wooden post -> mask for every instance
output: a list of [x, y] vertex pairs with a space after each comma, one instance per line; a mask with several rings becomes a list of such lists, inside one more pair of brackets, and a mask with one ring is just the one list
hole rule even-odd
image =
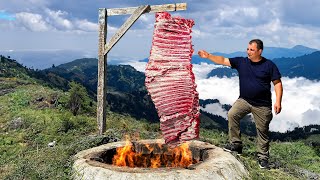
[[[107, 103], [106, 99], [107, 93], [107, 75], [106, 77], [107, 69], [107, 54], [112, 48], [121, 38], [139, 17], [144, 13], [151, 13], [167, 11], [171, 11], [186, 10], [187, 6], [186, 3], [179, 3], [175, 4], [171, 4], [157, 5], [149, 6], [151, 5], [146, 5], [138, 7], [118, 8], [113, 9], [99, 8], [99, 39], [98, 62], [98, 74], [97, 97], [97, 122], [99, 130], [99, 135], [101, 135], [105, 132], [106, 128], [106, 111]], [[108, 44], [106, 44], [107, 34], [107, 17], [115, 15], [123, 15], [125, 14], [132, 14], [127, 20], [119, 29], [117, 33], [113, 36]]]
[[107, 65], [107, 55], [104, 54], [107, 35], [107, 22], [106, 9], [104, 8], [100, 8], [99, 11], [99, 39], [98, 60], [98, 75], [97, 96], [97, 122], [99, 130], [99, 135], [101, 135], [105, 132], [106, 128], [106, 107], [107, 103], [106, 99], [107, 91], [107, 81], [106, 77]]

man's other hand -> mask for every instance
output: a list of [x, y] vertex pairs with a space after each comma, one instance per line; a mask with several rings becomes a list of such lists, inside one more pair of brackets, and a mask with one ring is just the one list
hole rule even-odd
[[274, 104], [274, 108], [275, 114], [279, 114], [280, 113], [282, 108], [280, 103], [275, 102], [277, 103]]

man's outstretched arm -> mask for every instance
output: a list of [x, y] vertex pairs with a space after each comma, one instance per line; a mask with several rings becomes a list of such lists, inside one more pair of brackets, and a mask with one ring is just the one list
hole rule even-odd
[[283, 90], [281, 79], [277, 79], [279, 80], [275, 80], [273, 81], [275, 93], [276, 95], [276, 101], [274, 105], [274, 110], [276, 114], [279, 114], [280, 113], [282, 108], [281, 104], [282, 100]]
[[231, 66], [229, 59], [222, 56], [215, 56], [209, 53], [204, 50], [199, 50], [201, 51], [198, 51], [199, 56], [202, 58], [206, 58], [218, 64], [227, 66]]

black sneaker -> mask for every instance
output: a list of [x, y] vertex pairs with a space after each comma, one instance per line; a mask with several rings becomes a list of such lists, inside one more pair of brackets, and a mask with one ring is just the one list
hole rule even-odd
[[238, 144], [234, 144], [230, 143], [228, 145], [227, 143], [223, 149], [224, 150], [228, 152], [237, 152], [238, 155], [241, 155], [242, 153], [242, 145]]
[[259, 158], [258, 162], [260, 169], [269, 169], [269, 164], [268, 160], [263, 160], [265, 159], [260, 160]]

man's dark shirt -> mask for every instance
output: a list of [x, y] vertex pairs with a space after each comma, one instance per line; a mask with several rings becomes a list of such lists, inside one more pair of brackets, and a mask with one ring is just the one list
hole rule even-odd
[[239, 98], [243, 98], [252, 105], [257, 106], [264, 106], [271, 107], [272, 103], [271, 96], [271, 82], [281, 78], [281, 75], [276, 65], [271, 61], [263, 57], [261, 61], [257, 62], [253, 62], [247, 57], [237, 57], [233, 58], [229, 58], [231, 65], [231, 67], [237, 70], [239, 75], [240, 90], [240, 94]]

